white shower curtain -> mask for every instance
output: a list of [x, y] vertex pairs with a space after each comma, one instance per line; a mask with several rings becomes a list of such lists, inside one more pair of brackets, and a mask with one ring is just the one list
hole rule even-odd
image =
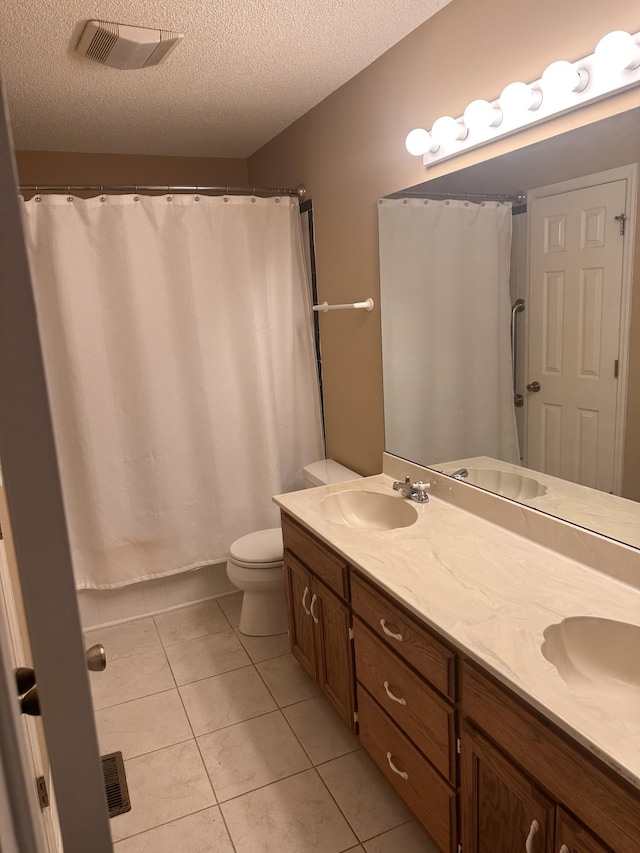
[[279, 523], [278, 514], [271, 495], [301, 486], [301, 466], [322, 456], [319, 402], [308, 291], [304, 273], [297, 198], [109, 196], [87, 200], [45, 194], [24, 204], [26, 229], [78, 588], [106, 589], [199, 567], [223, 559], [237, 536]]
[[387, 451], [427, 465], [482, 455], [517, 464], [519, 456], [511, 378], [509, 269], [511, 237], [511, 206], [494, 202], [478, 204], [457, 200], [383, 199], [379, 206], [379, 220], [384, 380], [385, 444]]

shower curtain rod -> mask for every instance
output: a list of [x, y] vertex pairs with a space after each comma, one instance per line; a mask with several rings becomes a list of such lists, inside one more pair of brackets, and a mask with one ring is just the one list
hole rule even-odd
[[515, 194], [458, 193], [440, 193], [427, 191], [419, 192], [403, 191], [389, 196], [389, 198], [412, 198], [435, 199], [469, 200], [492, 201], [510, 201], [517, 204], [524, 204], [526, 201], [526, 194], [523, 190]]
[[144, 184], [116, 185], [31, 184], [24, 184], [19, 186], [20, 191], [33, 191], [37, 194], [78, 191], [103, 193], [107, 192], [136, 193], [147, 192], [170, 193], [197, 193], [225, 195], [284, 196], [294, 196], [302, 200], [306, 194], [306, 189], [303, 184], [295, 188], [269, 188], [193, 185], [148, 185]]

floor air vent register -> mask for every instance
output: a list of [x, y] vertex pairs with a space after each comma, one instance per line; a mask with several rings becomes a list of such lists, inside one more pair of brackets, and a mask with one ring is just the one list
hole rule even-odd
[[111, 818], [130, 811], [131, 807], [123, 760], [121, 752], [115, 752], [101, 757], [109, 817]]

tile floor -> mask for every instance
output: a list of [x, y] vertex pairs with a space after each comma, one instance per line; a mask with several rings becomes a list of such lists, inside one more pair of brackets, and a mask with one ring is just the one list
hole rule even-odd
[[109, 659], [105, 672], [90, 673], [101, 753], [123, 751], [132, 807], [130, 812], [110, 820], [115, 853], [289, 853], [340, 853], [347, 850], [371, 853], [437, 853], [435, 848], [353, 737], [289, 652], [287, 634], [266, 638], [245, 637], [237, 629], [241, 599], [239, 593], [85, 634], [86, 646], [102, 641]]

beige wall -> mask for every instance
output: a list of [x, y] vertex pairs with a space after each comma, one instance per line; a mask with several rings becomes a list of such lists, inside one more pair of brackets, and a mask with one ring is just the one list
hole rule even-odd
[[[559, 58], [574, 59], [591, 53], [599, 37], [613, 29], [640, 30], [640, 8], [635, 0], [518, 0], [456, 0], [248, 159], [250, 184], [307, 186], [314, 205], [318, 283], [321, 300], [343, 302], [372, 296], [379, 302], [376, 198], [426, 180], [427, 174], [419, 159], [407, 155], [403, 138], [413, 126], [429, 126], [441, 114], [461, 115], [467, 103], [477, 97], [495, 98], [509, 81], [537, 79], [548, 62]], [[341, 312], [321, 316], [328, 455], [366, 475], [380, 470], [383, 434], [380, 320], [378, 306], [373, 313]], [[640, 102], [637, 90], [569, 115], [431, 169], [428, 175], [434, 177], [534, 141], [620, 111]]]
[[156, 156], [150, 155], [89, 154], [42, 151], [16, 151], [16, 158], [20, 182], [24, 184], [74, 184], [107, 185], [163, 184], [244, 186], [248, 185], [247, 160], [237, 159]]

